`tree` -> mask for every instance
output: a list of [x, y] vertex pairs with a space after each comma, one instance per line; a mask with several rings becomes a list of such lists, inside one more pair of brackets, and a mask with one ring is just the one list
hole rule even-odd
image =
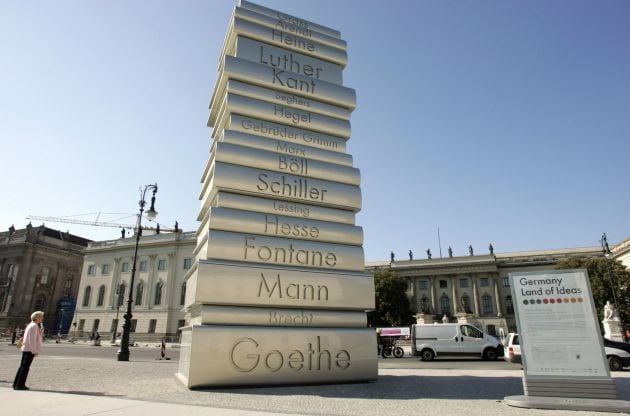
[[[603, 258], [587, 258], [577, 257], [560, 261], [555, 268], [562, 269], [572, 269], [583, 268], [587, 269], [591, 286], [592, 293], [599, 318], [603, 317], [603, 310], [607, 301], [613, 302], [616, 297], [617, 304], [616, 307], [619, 312], [620, 318], [626, 324], [630, 323], [630, 273], [623, 264], [614, 260]], [[614, 288], [615, 297], [611, 288], [611, 281]]]
[[406, 294], [408, 285], [407, 281], [397, 276], [389, 270], [379, 270], [374, 274], [375, 292], [376, 301], [374, 311], [368, 313], [368, 322], [371, 327], [401, 327], [408, 326], [416, 321], [413, 317], [413, 313], [410, 309], [409, 300]]

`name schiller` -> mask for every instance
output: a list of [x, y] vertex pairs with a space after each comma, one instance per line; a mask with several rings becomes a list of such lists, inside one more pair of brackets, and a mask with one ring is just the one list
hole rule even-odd
[[251, 372], [257, 370], [273, 373], [285, 368], [296, 372], [305, 371], [346, 371], [351, 365], [351, 356], [348, 350], [341, 349], [334, 351], [321, 347], [321, 338], [317, 336], [315, 342], [310, 342], [301, 349], [294, 349], [286, 351], [261, 347], [260, 343], [253, 338], [245, 337], [236, 340], [230, 350], [229, 357], [230, 362], [235, 369], [240, 372]]

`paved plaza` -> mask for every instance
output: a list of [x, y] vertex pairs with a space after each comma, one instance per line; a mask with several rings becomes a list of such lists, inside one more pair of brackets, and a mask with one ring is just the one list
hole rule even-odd
[[[190, 415], [243, 415], [266, 414], [329, 415], [410, 415], [414, 414], [486, 416], [490, 414], [511, 415], [576, 415], [576, 412], [523, 409], [511, 407], [503, 403], [504, 396], [523, 394], [520, 369], [496, 371], [475, 369], [459, 370], [417, 369], [380, 369], [378, 382], [334, 385], [187, 390], [175, 377], [178, 362], [139, 358], [139, 354], [129, 362], [119, 362], [114, 359], [69, 357], [47, 355], [46, 346], [42, 355], [35, 360], [27, 382], [32, 391], [15, 391], [10, 387], [19, 362], [15, 348], [3, 342], [0, 346], [0, 397], [4, 414], [35, 415], [112, 415], [149, 414], [153, 416], [185, 414]], [[622, 400], [630, 400], [630, 371], [612, 373]], [[77, 347], [77, 355], [86, 349]]]

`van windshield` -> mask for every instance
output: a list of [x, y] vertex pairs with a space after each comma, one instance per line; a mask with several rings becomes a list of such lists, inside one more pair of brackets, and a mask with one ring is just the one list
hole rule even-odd
[[481, 331], [474, 327], [467, 325], [462, 325], [461, 327], [461, 331], [464, 336], [466, 336], [476, 338], [483, 338], [483, 334]]

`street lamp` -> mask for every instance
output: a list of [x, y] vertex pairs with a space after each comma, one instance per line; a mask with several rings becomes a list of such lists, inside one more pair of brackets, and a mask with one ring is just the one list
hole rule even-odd
[[607, 237], [604, 232], [600, 241], [602, 248], [603, 253], [606, 258], [606, 262], [611, 289], [614, 304], [617, 309], [619, 306], [617, 303], [616, 299], [614, 282], [613, 280], [611, 267], [609, 263], [610, 259], [609, 258], [612, 253], [610, 249], [607, 241]]
[[127, 301], [127, 311], [123, 317], [124, 321], [120, 349], [117, 358], [118, 361], [129, 361], [129, 343], [131, 323], [132, 314], [133, 292], [134, 283], [136, 268], [137, 256], [140, 238], [142, 230], [141, 224], [142, 216], [146, 202], [145, 198], [148, 190], [152, 190], [152, 195], [150, 209], [146, 212], [147, 218], [152, 219], [158, 215], [154, 208], [155, 200], [155, 195], [158, 189], [157, 183], [145, 186], [141, 193], [141, 198], [139, 202], [139, 213], [137, 217], [136, 232], [136, 238], [130, 282], [129, 293]]

